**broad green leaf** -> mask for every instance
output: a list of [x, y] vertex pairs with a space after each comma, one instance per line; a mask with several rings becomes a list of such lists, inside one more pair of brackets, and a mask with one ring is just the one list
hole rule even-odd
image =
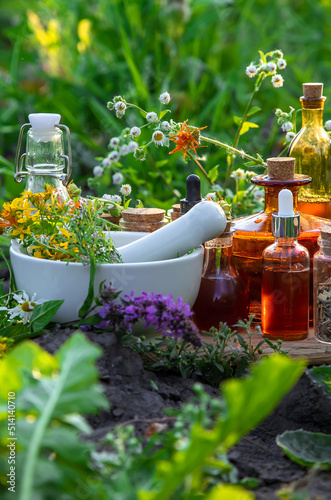
[[7, 402], [8, 392], [19, 392], [26, 382], [26, 373], [29, 372], [33, 375], [38, 376], [41, 374], [49, 377], [54, 371], [58, 369], [58, 361], [52, 356], [41, 348], [35, 343], [31, 341], [25, 341], [17, 346], [4, 357], [0, 361], [0, 400]]
[[248, 112], [247, 116], [252, 116], [257, 113], [261, 111], [263, 109], [259, 108], [261, 107], [255, 106], [254, 107], [253, 106], [249, 112]]
[[323, 391], [328, 397], [331, 397], [331, 366], [327, 366], [326, 365], [322, 366], [314, 367], [311, 369], [307, 369], [307, 373], [314, 383], [316, 383]]
[[161, 111], [159, 115], [159, 120], [161, 120], [166, 114], [170, 112], [171, 114], [171, 110], [167, 109], [162, 111]]
[[51, 320], [54, 315], [58, 310], [62, 304], [63, 304], [64, 300], [52, 300], [54, 301], [49, 301], [39, 304], [34, 307], [30, 322], [33, 332], [37, 332], [43, 329]]
[[308, 466], [321, 465], [331, 470], [331, 435], [319, 433], [313, 433], [302, 430], [296, 430], [294, 431], [287, 431], [281, 435], [277, 436], [276, 442], [289, 457], [294, 461], [304, 466]]
[[258, 128], [260, 127], [256, 124], [255, 123], [246, 121], [241, 128], [240, 132], [240, 136], [244, 134], [251, 128]]
[[168, 164], [169, 162], [169, 160], [167, 159], [163, 160], [160, 160], [156, 162], [156, 166], [159, 167], [159, 168], [164, 166]]
[[254, 500], [255, 498], [254, 494], [245, 490], [242, 487], [228, 484], [224, 484], [214, 487], [205, 497], [204, 495], [205, 500]]
[[218, 169], [219, 165], [217, 165], [208, 171], [208, 175], [211, 181], [211, 182], [215, 182], [218, 177], [219, 174]]
[[3, 235], [0, 235], [0, 246], [6, 247], [10, 247], [11, 241], [12, 240], [8, 237]]

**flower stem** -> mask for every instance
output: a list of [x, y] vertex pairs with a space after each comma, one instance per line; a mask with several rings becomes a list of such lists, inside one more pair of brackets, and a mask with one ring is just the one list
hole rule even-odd
[[204, 136], [200, 136], [200, 140], [203, 141], [213, 144], [217, 146], [228, 150], [237, 155], [239, 155], [243, 158], [245, 158], [257, 164], [258, 165], [266, 167], [268, 165], [263, 160], [261, 157], [254, 157], [246, 153], [242, 150], [238, 150], [238, 149], [214, 139], [209, 138]]
[[[194, 157], [190, 151], [187, 151], [187, 155], [195, 162], [203, 174], [207, 179], [212, 186], [214, 185], [214, 183], [210, 178], [208, 174], [204, 168], [201, 164], [196, 157]], [[222, 196], [217, 190], [216, 193], [220, 200], [221, 198], [222, 200]]]

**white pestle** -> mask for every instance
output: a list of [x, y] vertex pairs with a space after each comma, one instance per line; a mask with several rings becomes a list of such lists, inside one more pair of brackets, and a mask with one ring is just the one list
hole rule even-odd
[[184, 215], [156, 231], [145, 236], [136, 241], [118, 248], [120, 254], [124, 263], [143, 262], [171, 259], [183, 255], [192, 249], [205, 242], [218, 236], [224, 231], [226, 224], [226, 217], [221, 207], [217, 204], [211, 201], [201, 201], [193, 207]]

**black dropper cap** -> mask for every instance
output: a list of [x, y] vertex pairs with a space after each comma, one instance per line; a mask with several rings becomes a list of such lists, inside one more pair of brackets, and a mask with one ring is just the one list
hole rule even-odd
[[186, 182], [186, 198], [180, 200], [180, 210], [182, 215], [188, 212], [193, 206], [202, 201], [201, 194], [200, 180], [199, 176], [195, 175], [196, 174], [192, 174], [187, 177]]

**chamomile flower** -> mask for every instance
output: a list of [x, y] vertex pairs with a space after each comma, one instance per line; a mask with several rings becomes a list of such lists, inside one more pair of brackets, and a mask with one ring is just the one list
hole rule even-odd
[[146, 114], [146, 119], [149, 123], [153, 123], [157, 122], [158, 118], [156, 113], [154, 112], [150, 112]]
[[281, 58], [281, 59], [278, 60], [277, 63], [278, 68], [281, 70], [285, 69], [285, 68], [287, 64], [285, 60]]
[[111, 148], [114, 148], [118, 146], [120, 141], [118, 137], [113, 137], [110, 141], [109, 145], [110, 145]]
[[102, 162], [102, 167], [104, 168], [108, 168], [106, 167], [110, 166], [111, 162], [110, 162], [109, 158], [105, 158]]
[[254, 77], [257, 73], [258, 71], [256, 67], [257, 66], [252, 65], [248, 65], [250, 66], [246, 67], [246, 75], [250, 77], [250, 78]]
[[282, 131], [287, 132], [288, 132], [293, 129], [293, 124], [290, 122], [288, 121], [284, 123], [283, 124], [281, 127]]
[[325, 129], [329, 131], [330, 129], [331, 131], [331, 120], [329, 120], [325, 122]]
[[112, 177], [112, 181], [114, 185], [118, 185], [122, 183], [124, 179], [123, 175], [119, 172], [115, 173]]
[[111, 195], [105, 194], [101, 197], [104, 199], [107, 201], [108, 201], [120, 204], [122, 200], [120, 196], [118, 195]]
[[123, 113], [124, 114], [126, 110], [126, 104], [122, 101], [118, 101], [117, 103], [116, 101], [115, 107], [114, 105], [116, 111], [120, 113]]
[[152, 140], [156, 145], [163, 146], [166, 138], [161, 130], [155, 130], [152, 136]]
[[139, 127], [135, 126], [131, 128], [130, 133], [131, 134], [129, 134], [131, 138], [137, 138], [141, 133], [141, 129]]
[[161, 127], [164, 131], [169, 132], [171, 129], [170, 123], [167, 121], [162, 121], [161, 126]]
[[167, 92], [163, 92], [165, 93], [162, 93], [159, 97], [160, 102], [163, 104], [168, 104], [170, 102], [171, 98], [169, 93]]
[[235, 180], [239, 180], [245, 178], [246, 172], [242, 169], [238, 168], [238, 169], [232, 172], [230, 176], [231, 177], [235, 179]]
[[267, 68], [270, 73], [274, 73], [277, 69], [277, 65], [273, 62], [269, 62], [268, 64], [267, 62]]
[[13, 298], [17, 301], [18, 305], [13, 308], [0, 307], [0, 310], [6, 310], [10, 320], [17, 318], [23, 319], [23, 324], [26, 324], [30, 319], [32, 315], [35, 306], [43, 302], [44, 301], [35, 301], [35, 293], [31, 299], [31, 300], [25, 291], [23, 291], [19, 294], [13, 294]]
[[276, 75], [273, 76], [271, 82], [272, 80], [272, 83], [275, 88], [279, 88], [283, 86], [284, 79], [283, 79], [281, 75], [276, 74]]
[[102, 177], [103, 175], [103, 168], [100, 166], [95, 166], [93, 169], [93, 174], [97, 177]]
[[109, 160], [114, 163], [118, 162], [120, 157], [119, 158], [119, 153], [116, 151], [112, 151], [108, 156]]
[[135, 152], [135, 150], [140, 146], [134, 141], [130, 141], [128, 145], [128, 149], [129, 153], [131, 153]]
[[286, 135], [286, 140], [289, 142], [291, 142], [294, 138], [296, 134], [293, 132], [288, 132]]
[[126, 145], [122, 145], [119, 150], [119, 154], [122, 156], [124, 156], [128, 154], [129, 153], [128, 146]]
[[127, 196], [131, 194], [132, 189], [130, 185], [128, 184], [123, 184], [120, 189], [120, 193], [124, 195], [125, 196]]

